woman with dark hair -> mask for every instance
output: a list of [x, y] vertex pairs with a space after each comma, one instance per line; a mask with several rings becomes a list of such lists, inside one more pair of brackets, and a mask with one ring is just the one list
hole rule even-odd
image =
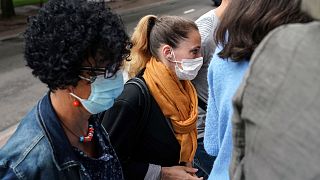
[[210, 63], [208, 71], [209, 96], [208, 101], [207, 116], [205, 129], [204, 144], [206, 150], [210, 155], [217, 156], [212, 169], [209, 179], [217, 179], [222, 180], [229, 179], [229, 174], [228, 172], [230, 163], [232, 147], [232, 137], [231, 118], [233, 110], [232, 107], [232, 98], [241, 81], [244, 74], [248, 66], [251, 55], [263, 38], [273, 29], [281, 25], [291, 23], [302, 23], [311, 21], [311, 17], [300, 11], [301, 0], [258, 0], [250, 1], [232, 0], [226, 10], [222, 18], [216, 34], [216, 39], [217, 47], [214, 55]]
[[22, 120], [16, 131], [0, 151], [0, 179], [112, 179], [116, 180], [123, 179], [120, 163], [109, 141], [107, 133], [101, 125], [100, 113], [112, 106], [115, 98], [123, 91], [123, 80], [121, 68], [123, 61], [129, 54], [127, 47], [128, 38], [121, 20], [118, 15], [113, 14], [103, 3], [94, 2], [63, 0], [50, 1], [40, 10], [38, 15], [30, 19], [25, 35], [25, 57], [28, 66], [32, 69], [32, 73], [48, 86], [49, 91], [38, 103]]
[[121, 162], [126, 179], [145, 179], [149, 180], [166, 179], [202, 179], [195, 176], [194, 173], [198, 171], [190, 166], [192, 162], [197, 148], [197, 132], [196, 125], [198, 113], [198, 104], [196, 91], [190, 80], [196, 76], [202, 64], [202, 59], [200, 51], [200, 35], [196, 24], [190, 20], [175, 16], [168, 16], [158, 17], [149, 15], [142, 18], [138, 24], [132, 36], [132, 43], [131, 60], [128, 67], [130, 76], [137, 76], [141, 85], [145, 86], [146, 91], [141, 91], [139, 87], [131, 83], [126, 84], [123, 92], [115, 102], [114, 106], [105, 114], [103, 124], [109, 133], [111, 141]]

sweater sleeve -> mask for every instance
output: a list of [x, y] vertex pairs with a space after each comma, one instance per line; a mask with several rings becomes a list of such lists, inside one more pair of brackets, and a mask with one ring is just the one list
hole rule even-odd
[[149, 167], [148, 163], [139, 162], [133, 159], [133, 155], [135, 150], [138, 133], [138, 126], [141, 126], [140, 121], [142, 113], [144, 109], [142, 102], [140, 98], [140, 90], [135, 85], [130, 84], [126, 85], [122, 94], [118, 97], [113, 106], [106, 112], [102, 123], [106, 130], [109, 134], [111, 143], [114, 148], [122, 166], [123, 171], [125, 179], [144, 179]]
[[218, 154], [219, 149], [218, 128], [219, 130], [218, 124], [218, 120], [219, 114], [217, 110], [213, 85], [214, 87], [214, 79], [213, 62], [211, 62], [208, 69], [208, 97], [208, 102], [206, 118], [205, 130], [204, 141], [204, 146], [207, 153], [213, 156], [217, 156]]

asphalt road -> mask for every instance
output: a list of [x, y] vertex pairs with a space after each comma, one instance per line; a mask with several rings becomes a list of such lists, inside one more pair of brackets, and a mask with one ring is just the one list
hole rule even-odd
[[[46, 86], [37, 79], [32, 76], [31, 70], [26, 67], [23, 58], [23, 38], [19, 37], [4, 41], [0, 41], [0, 118], [0, 145], [1, 143], [1, 138], [7, 138], [5, 132], [12, 131], [14, 130], [15, 126], [28, 111], [34, 106], [41, 96], [45, 94], [47, 90]], [[170, 0], [165, 2], [147, 5], [134, 10], [127, 10], [127, 12], [119, 12], [122, 16], [128, 32], [131, 34], [139, 19], [146, 14], [164, 15], [176, 15], [186, 17], [195, 20], [201, 15], [214, 8], [211, 0]]]

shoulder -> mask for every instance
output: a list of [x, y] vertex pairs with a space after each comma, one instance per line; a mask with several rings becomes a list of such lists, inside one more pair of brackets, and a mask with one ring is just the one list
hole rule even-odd
[[218, 23], [218, 19], [216, 15], [214, 10], [211, 10], [203, 15], [198, 19], [195, 22], [199, 29], [200, 34], [202, 39], [206, 39], [212, 36], [212, 40], [213, 39], [213, 35]]
[[[146, 96], [143, 91], [139, 84], [132, 80], [130, 80], [125, 83], [123, 91], [115, 101], [113, 106], [108, 110], [106, 112], [104, 116], [104, 122], [108, 122], [105, 120], [110, 118], [115, 119], [122, 119], [125, 117], [131, 116], [131, 118], [135, 117], [139, 117], [141, 113], [142, 113], [147, 102], [150, 102], [151, 97], [150, 96]], [[145, 99], [148, 98], [150, 99]]]
[[[20, 123], [15, 131], [7, 142], [2, 149], [1, 148], [0, 154], [6, 153], [8, 156], [11, 155], [15, 157], [19, 157], [19, 155], [24, 155], [28, 154], [27, 150], [32, 150], [35, 146], [39, 145], [38, 144], [44, 136], [44, 134], [37, 120], [36, 108], [34, 107], [20, 122]], [[0, 156], [2, 160], [2, 158], [4, 157]], [[23, 158], [25, 157], [20, 157]]]
[[25, 179], [30, 176], [38, 170], [43, 168], [48, 167], [48, 164], [52, 163], [52, 152], [49, 144], [36, 120], [35, 114], [33, 109], [21, 122], [14, 134], [11, 137], [6, 144], [0, 151], [0, 176], [1, 178], [9, 176], [13, 173], [20, 179]]
[[56, 169], [53, 160], [52, 153], [51, 149], [47, 140], [43, 134], [38, 134], [31, 139], [27, 139], [23, 138], [22, 141], [16, 141], [15, 143], [9, 144], [0, 150], [0, 176], [1, 178], [9, 176], [13, 173], [19, 179], [33, 179], [37, 176], [43, 172], [47, 172], [53, 170], [51, 169]]
[[215, 14], [215, 10], [212, 10], [203, 15], [197, 20], [196, 19], [196, 23], [198, 27], [201, 38], [201, 49], [204, 59], [205, 68], [206, 67], [208, 67], [208, 65], [212, 57], [213, 52], [214, 53], [216, 46], [214, 39], [215, 30], [216, 30], [218, 23], [218, 19], [216, 15]]
[[320, 39], [320, 22], [312, 22], [305, 24], [294, 24], [284, 25], [277, 28], [272, 31], [266, 36], [253, 53], [251, 61], [251, 65], [250, 69], [253, 69], [261, 71], [267, 69], [275, 69], [281, 62], [281, 67], [292, 65], [295, 63], [301, 63], [303, 58], [303, 62], [307, 65], [312, 66], [311, 61], [318, 61], [313, 57], [319, 57], [320, 55], [319, 47]]
[[217, 47], [209, 66], [208, 71], [208, 79], [215, 82], [215, 83], [222, 84], [229, 82], [232, 84], [234, 81], [238, 81], [246, 71], [249, 65], [249, 60], [244, 59], [240, 61], [236, 62], [229, 58], [228, 59], [224, 59], [219, 57], [218, 54], [221, 50], [222, 49], [220, 45]]
[[217, 20], [216, 18], [217, 16], [215, 14], [215, 10], [211, 10], [209, 11], [198, 18], [195, 22], [197, 25], [202, 25], [207, 22], [211, 22], [212, 23]]
[[[320, 22], [310, 22], [312, 23], [302, 24], [294, 24], [284, 25], [277, 28], [270, 32], [263, 40], [259, 45], [255, 51], [254, 55], [259, 55], [262, 50], [264, 51], [268, 51], [272, 53], [271, 51], [279, 51], [280, 49], [284, 49], [289, 50], [289, 46], [291, 51], [295, 51], [295, 49], [300, 48], [308, 48], [312, 47], [312, 44], [316, 44], [320, 43], [315, 41], [317, 36], [319, 37], [320, 35], [319, 30], [320, 32]], [[305, 43], [300, 43], [303, 42]]]
[[140, 103], [142, 97], [143, 99], [143, 92], [142, 90], [136, 82], [131, 79], [125, 83], [123, 92], [120, 95], [116, 100], [115, 103], [123, 103], [134, 106], [142, 104]]

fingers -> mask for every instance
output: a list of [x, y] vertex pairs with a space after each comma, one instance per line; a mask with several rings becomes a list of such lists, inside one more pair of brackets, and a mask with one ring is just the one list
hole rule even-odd
[[196, 176], [193, 176], [189, 175], [191, 176], [187, 179], [194, 180], [203, 180], [203, 177], [200, 177], [200, 178]]
[[183, 167], [185, 171], [191, 174], [193, 174], [197, 172], [198, 170], [199, 169], [188, 167]]
[[184, 167], [184, 169], [188, 174], [189, 172], [190, 178], [190, 180], [203, 180], [203, 177], [200, 177], [200, 178], [195, 175], [195, 174], [198, 170], [199, 169], [188, 167]]

